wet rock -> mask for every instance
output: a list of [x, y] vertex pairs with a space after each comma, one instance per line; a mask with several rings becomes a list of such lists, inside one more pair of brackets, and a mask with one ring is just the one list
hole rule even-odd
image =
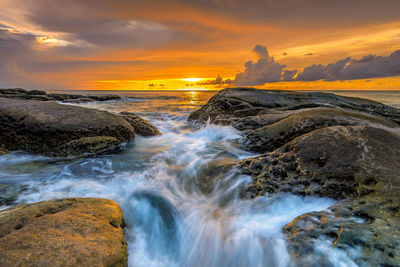
[[142, 118], [133, 113], [126, 112], [122, 112], [121, 111], [120, 116], [130, 123], [131, 125], [134, 129], [136, 134], [143, 136], [152, 136], [161, 135], [161, 132], [150, 122], [149, 121]]
[[0, 145], [0, 156], [8, 153], [8, 151]]
[[8, 89], [0, 89], [0, 97], [28, 100], [51, 101], [57, 101], [73, 103], [87, 102], [98, 101], [102, 101], [121, 100], [121, 97], [117, 95], [89, 95], [67, 94], [48, 94], [44, 91], [40, 90], [32, 90], [28, 91], [24, 89], [18, 88], [12, 88]]
[[44, 91], [40, 90], [31, 90], [27, 92], [26, 91], [26, 95], [46, 95], [48, 94]]
[[81, 265], [94, 266], [127, 266], [127, 256], [126, 243], [123, 233], [124, 221], [122, 211], [116, 203], [107, 199], [83, 198], [75, 198], [71, 199], [62, 199], [17, 206], [12, 208], [0, 211], [0, 266], [77, 266]]
[[0, 94], [5, 95], [19, 95], [26, 94], [27, 92], [27, 90], [20, 88], [10, 88], [8, 89], [0, 89]]
[[287, 193], [308, 196], [328, 197], [341, 201], [331, 207], [329, 211], [308, 213], [300, 216], [284, 227], [289, 251], [298, 266], [331, 266], [333, 260], [347, 265], [351, 261], [361, 266], [400, 266], [400, 256], [398, 252], [400, 229], [400, 161], [396, 160], [400, 157], [400, 110], [374, 101], [359, 98], [343, 97], [329, 93], [258, 90], [250, 88], [231, 88], [220, 91], [204, 106], [191, 114], [189, 118], [202, 122], [209, 120], [214, 123], [232, 126], [245, 132], [244, 145], [251, 150], [264, 153], [260, 156], [243, 160], [236, 164], [243, 174], [251, 175], [252, 180], [245, 190], [247, 197], [253, 198], [267, 194], [282, 194]]
[[296, 138], [273, 152], [242, 161], [240, 165], [244, 173], [252, 175], [252, 181], [248, 188], [248, 196], [255, 197], [266, 194], [285, 193], [329, 197], [342, 201], [331, 207], [331, 212], [315, 212], [302, 215], [283, 228], [288, 237], [288, 249], [300, 266], [308, 266], [310, 257], [317, 266], [324, 265], [328, 259], [330, 252], [321, 248], [326, 244], [342, 250], [359, 265], [379, 266], [380, 262], [390, 266], [400, 265], [400, 254], [396, 251], [400, 234], [400, 163], [397, 159], [400, 155], [400, 138], [397, 128], [391, 132], [384, 129], [365, 126], [335, 126], [316, 130]]
[[79, 139], [73, 140], [67, 143], [63, 144], [48, 152], [48, 155], [57, 157], [66, 157], [77, 156], [87, 154], [99, 154], [104, 153], [111, 150], [120, 144], [119, 140], [113, 137], [107, 136], [96, 136], [94, 137], [84, 137]]
[[3, 206], [9, 206], [14, 204], [17, 200], [19, 195], [28, 189], [29, 188], [25, 185], [13, 184], [0, 184], [0, 207]]
[[102, 152], [108, 148], [111, 149], [117, 144], [132, 140], [134, 137], [134, 130], [127, 121], [119, 117], [108, 112], [75, 106], [58, 104], [50, 102], [21, 100], [0, 98], [0, 142], [7, 151], [22, 150], [32, 153], [55, 156], [62, 156], [65, 154], [72, 154], [77, 155], [81, 153], [92, 152]]
[[326, 107], [331, 107], [342, 108], [364, 112], [375, 115], [381, 116], [400, 124], [400, 110], [371, 100], [349, 97], [339, 96], [331, 93], [313, 92], [282, 91], [278, 90], [261, 90], [253, 88], [227, 88], [219, 92], [210, 99], [207, 104], [198, 110], [189, 115], [189, 119], [205, 122], [210, 118], [212, 123], [216, 120], [238, 118], [258, 115], [268, 113], [271, 109], [275, 112], [293, 111], [307, 108]]
[[[365, 200], [347, 200], [332, 207], [330, 212], [316, 212], [308, 213], [298, 217], [282, 229], [287, 237], [287, 242], [288, 248], [298, 266], [309, 266], [311, 256], [313, 263], [320, 266], [327, 261], [329, 257], [334, 258], [333, 252], [328, 246], [339, 249], [345, 252], [344, 255], [360, 266], [400, 266], [400, 252], [398, 248], [400, 244], [399, 204], [389, 200], [379, 201], [376, 199], [367, 197]], [[343, 256], [336, 256], [336, 261], [343, 261]]]
[[377, 116], [375, 116], [364, 113], [340, 109], [320, 108], [315, 108], [295, 113], [275, 123], [260, 127], [255, 130], [248, 133], [245, 137], [245, 141], [247, 142], [247, 146], [250, 150], [264, 153], [278, 148], [294, 139], [294, 138], [317, 129], [334, 126], [378, 125], [394, 128], [399, 126], [392, 122]]
[[254, 197], [260, 194], [268, 193], [291, 192], [304, 195], [315, 195], [329, 197], [337, 199], [360, 197], [373, 194], [396, 195], [400, 192], [400, 162], [392, 159], [400, 157], [400, 135], [378, 128], [362, 126], [334, 126], [316, 130], [296, 138], [273, 152], [242, 161], [240, 165], [244, 172], [253, 176], [253, 181], [249, 186], [249, 194]]

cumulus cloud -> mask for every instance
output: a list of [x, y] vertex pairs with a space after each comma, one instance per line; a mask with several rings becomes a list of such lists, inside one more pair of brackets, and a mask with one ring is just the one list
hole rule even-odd
[[245, 86], [258, 85], [264, 84], [268, 82], [276, 82], [281, 80], [281, 75], [282, 71], [286, 66], [274, 61], [274, 57], [270, 57], [267, 49], [265, 46], [257, 45], [252, 50], [256, 55], [258, 59], [256, 62], [248, 61], [245, 65], [245, 71], [237, 74], [233, 84]]
[[286, 66], [275, 61], [273, 57], [270, 57], [266, 46], [257, 45], [252, 50], [258, 57], [257, 62], [249, 61], [245, 64], [245, 70], [237, 74], [233, 84], [241, 86], [245, 86], [262, 85], [269, 82], [290, 81], [315, 81], [322, 80], [329, 81], [346, 80], [363, 79], [387, 77], [400, 75], [400, 49], [387, 56], [368, 55], [358, 59], [353, 59], [349, 57], [340, 60], [336, 62], [325, 65], [321, 64], [314, 64], [306, 67], [302, 70], [289, 70], [285, 69]]

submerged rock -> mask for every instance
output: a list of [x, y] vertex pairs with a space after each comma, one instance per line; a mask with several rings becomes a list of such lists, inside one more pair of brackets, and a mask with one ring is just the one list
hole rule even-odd
[[130, 140], [134, 139], [134, 130], [127, 121], [109, 112], [69, 105], [63, 105], [50, 102], [21, 100], [0, 98], [0, 144], [9, 151], [18, 150], [23, 150], [28, 152], [54, 156], [79, 155], [87, 152], [96, 153], [103, 152], [113, 148], [117, 145]]
[[0, 184], [0, 207], [13, 205], [17, 200], [19, 195], [24, 192], [28, 189], [28, 185], [12, 184]]
[[81, 102], [102, 101], [121, 100], [121, 97], [117, 95], [89, 95], [67, 94], [48, 94], [44, 91], [40, 90], [32, 90], [28, 91], [24, 89], [20, 88], [11, 88], [9, 89], [0, 89], [0, 97], [17, 99], [28, 100], [52, 101], [71, 102]]
[[143, 136], [152, 136], [161, 135], [161, 132], [150, 122], [140, 117], [133, 113], [126, 112], [122, 112], [121, 111], [120, 116], [129, 122], [134, 129], [136, 134]]
[[0, 266], [76, 266], [80, 265], [95, 266], [127, 266], [127, 250], [126, 243], [123, 233], [124, 221], [122, 211], [116, 203], [107, 199], [83, 198], [74, 198], [70, 199], [62, 199], [17, 206], [12, 208], [0, 211]]

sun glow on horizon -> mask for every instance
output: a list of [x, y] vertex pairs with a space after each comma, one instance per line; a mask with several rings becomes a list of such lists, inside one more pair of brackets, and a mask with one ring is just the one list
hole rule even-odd
[[184, 78], [181, 80], [188, 82], [197, 82], [203, 80], [203, 78]]

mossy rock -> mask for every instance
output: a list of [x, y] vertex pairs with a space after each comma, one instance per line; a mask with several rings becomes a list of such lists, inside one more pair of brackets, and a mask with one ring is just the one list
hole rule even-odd
[[107, 152], [111, 150], [120, 144], [119, 140], [113, 137], [105, 136], [98, 136], [94, 137], [85, 137], [75, 140], [73, 140], [58, 147], [46, 153], [48, 155], [58, 157], [65, 157], [78, 156], [86, 154], [99, 154]]
[[77, 266], [81, 265], [94, 266], [127, 266], [127, 247], [123, 233], [124, 221], [123, 214], [119, 206], [114, 202], [106, 199], [86, 198], [73, 198], [48, 201], [18, 206], [0, 211], [0, 266]]

